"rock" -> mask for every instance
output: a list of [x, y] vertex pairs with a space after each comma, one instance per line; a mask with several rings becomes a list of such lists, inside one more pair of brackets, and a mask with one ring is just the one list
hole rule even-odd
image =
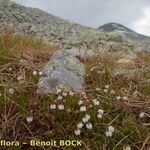
[[55, 92], [57, 87], [60, 85], [66, 90], [72, 89], [73, 91], [78, 92], [84, 90], [85, 84], [84, 78], [85, 74], [84, 66], [82, 62], [78, 59], [77, 60], [76, 55], [72, 55], [72, 53], [69, 53], [62, 50], [60, 50], [53, 54], [53, 55], [48, 63], [44, 68], [42, 72], [44, 73], [43, 75], [40, 79], [38, 85], [38, 91], [43, 92]]

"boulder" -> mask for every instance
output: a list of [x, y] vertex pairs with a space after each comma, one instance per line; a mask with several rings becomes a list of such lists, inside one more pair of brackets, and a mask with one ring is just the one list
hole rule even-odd
[[[77, 58], [76, 59], [76, 55], [73, 53], [68, 52], [68, 50], [60, 50], [55, 53], [52, 56], [47, 64], [44, 68], [43, 71], [43, 75], [40, 79], [38, 85], [38, 91], [41, 92], [55, 92], [57, 87], [61, 85], [65, 90], [67, 90], [71, 89], [76, 92], [80, 92], [80, 91], [84, 90], [85, 84], [84, 76], [85, 76], [84, 64]], [[70, 51], [72, 51], [71, 49]]]

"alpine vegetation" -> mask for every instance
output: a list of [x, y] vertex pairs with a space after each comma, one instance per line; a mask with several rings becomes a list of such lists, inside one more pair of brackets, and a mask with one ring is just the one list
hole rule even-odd
[[[25, 7], [12, 2], [8, 0], [0, 0], [0, 96], [0, 137], [5, 140], [0, 140], [0, 145], [1, 149], [13, 149], [9, 144], [17, 143], [16, 149], [54, 149], [103, 150], [108, 149], [112, 150], [131, 149], [135, 149], [148, 150], [150, 146], [150, 88], [149, 84], [150, 74], [150, 38], [139, 34], [117, 23], [110, 23], [96, 29], [85, 27], [68, 21], [52, 15], [38, 9]], [[33, 139], [36, 144], [31, 147], [30, 143]], [[63, 145], [59, 144], [61, 140]], [[28, 144], [22, 144], [23, 141]], [[41, 146], [37, 147], [39, 142]], [[79, 144], [74, 146], [75, 142]]]

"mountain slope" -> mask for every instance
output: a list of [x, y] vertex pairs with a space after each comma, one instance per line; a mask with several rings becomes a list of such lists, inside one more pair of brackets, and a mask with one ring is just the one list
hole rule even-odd
[[107, 23], [109, 24], [105, 24], [99, 27], [99, 29], [104, 31], [105, 32], [114, 32], [115, 31], [129, 33], [135, 33], [133, 34], [137, 33], [132, 30], [120, 24], [116, 23]]
[[76, 47], [86, 49], [93, 49], [93, 50], [101, 48], [103, 46], [107, 47], [108, 51], [112, 46], [112, 41], [116, 44], [121, 41], [123, 46], [128, 44], [125, 43], [129, 43], [128, 45], [132, 45], [135, 51], [149, 51], [150, 47], [149, 48], [150, 42], [150, 38], [140, 35], [133, 31], [127, 28], [122, 25], [115, 23], [106, 24], [99, 28], [95, 29], [76, 24], [60, 18], [47, 13], [47, 12], [34, 8], [30, 8], [22, 6], [18, 4], [11, 2], [8, 0], [0, 0], [0, 30], [3, 30], [6, 25], [12, 28], [15, 33], [22, 34], [32, 34], [58, 46], [60, 48], [71, 48]]
[[84, 27], [80, 25], [71, 23], [72, 22], [67, 21], [55, 16], [51, 15], [44, 11], [34, 8], [28, 8], [14, 3], [9, 1], [4, 2], [6, 1], [1, 0], [0, 11], [1, 16], [0, 19], [0, 28], [2, 29], [4, 28], [6, 24], [11, 27], [12, 27], [15, 32], [20, 33], [31, 33], [34, 35], [41, 37], [49, 42], [62, 43], [69, 43], [69, 45], [72, 43], [76, 43], [80, 42], [80, 39], [84, 39], [89, 33], [90, 31], [90, 36], [93, 30], [94, 32], [93, 28], [92, 30], [86, 27]]

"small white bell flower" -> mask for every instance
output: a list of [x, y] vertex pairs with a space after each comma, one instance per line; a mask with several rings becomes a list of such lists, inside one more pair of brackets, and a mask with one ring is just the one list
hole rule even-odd
[[14, 90], [11, 88], [10, 87], [9, 92], [10, 94], [14, 94]]
[[113, 133], [115, 130], [113, 126], [109, 126], [108, 129], [110, 131]]
[[91, 123], [87, 123], [86, 126], [87, 129], [92, 129], [92, 127], [93, 127]]
[[26, 119], [28, 123], [32, 122], [33, 121], [33, 117], [32, 116], [28, 116]]
[[140, 112], [139, 116], [140, 118], [144, 118], [145, 114], [145, 112]]
[[99, 114], [103, 115], [104, 114], [104, 110], [100, 109], [98, 111]]
[[117, 96], [116, 99], [119, 100], [121, 99], [121, 96]]
[[81, 122], [77, 124], [77, 126], [80, 130], [83, 126], [83, 123]]
[[86, 106], [81, 106], [80, 109], [81, 112], [85, 112], [86, 110]]
[[66, 94], [68, 93], [64, 92], [63, 91], [62, 96], [66, 97], [68, 95]]
[[40, 70], [39, 75], [42, 76], [43, 74], [42, 70], [41, 72]]
[[82, 105], [83, 103], [83, 101], [81, 100], [79, 100], [78, 105]]
[[83, 124], [84, 123], [88, 122], [89, 119], [88, 119], [84, 117], [82, 119]]
[[105, 85], [105, 89], [109, 89], [109, 85]]
[[100, 114], [98, 114], [97, 117], [101, 119], [103, 116]]
[[90, 115], [86, 114], [85, 117], [86, 118], [89, 120], [90, 119]]
[[76, 131], [74, 132], [76, 136], [80, 135], [81, 133], [80, 129], [76, 129], [78, 130], [74, 130]]
[[106, 136], [107, 137], [111, 137], [112, 136], [112, 132], [111, 131], [107, 131], [105, 132]]
[[50, 107], [51, 110], [55, 110], [56, 109], [56, 105], [55, 104], [51, 104]]
[[64, 110], [64, 105], [60, 104], [59, 106], [58, 104], [58, 109], [60, 110]]
[[57, 100], [62, 100], [63, 97], [60, 95], [57, 97]]
[[37, 75], [37, 71], [33, 71], [33, 73], [32, 73], [34, 76]]
[[69, 91], [69, 95], [72, 96], [74, 96], [74, 92], [73, 91]]

